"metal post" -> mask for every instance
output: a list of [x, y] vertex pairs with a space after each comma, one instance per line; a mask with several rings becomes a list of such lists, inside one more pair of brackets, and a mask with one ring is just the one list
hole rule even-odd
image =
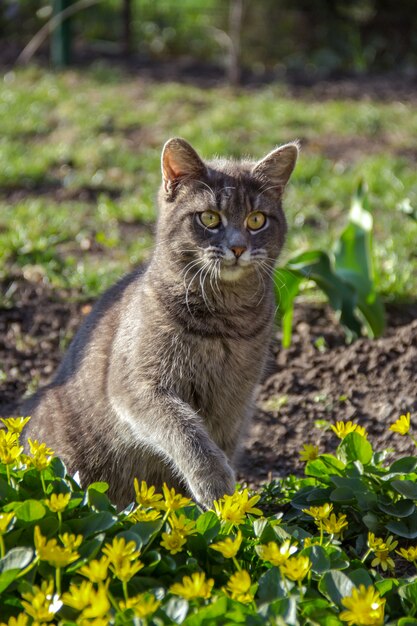
[[[57, 25], [53, 30], [51, 34], [50, 52], [52, 65], [57, 68], [64, 67], [70, 63], [71, 51], [71, 29], [70, 18], [59, 21]], [[72, 0], [53, 0], [52, 4], [53, 8], [53, 16], [57, 16], [70, 6]]]

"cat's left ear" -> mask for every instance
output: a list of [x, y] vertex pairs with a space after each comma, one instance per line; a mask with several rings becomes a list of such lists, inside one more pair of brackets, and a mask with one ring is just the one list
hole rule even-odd
[[299, 144], [296, 142], [291, 142], [276, 149], [271, 152], [254, 166], [252, 173], [255, 176], [267, 181], [270, 185], [272, 189], [276, 189], [277, 193], [282, 193], [294, 169], [299, 153]]
[[161, 163], [164, 186], [166, 193], [171, 192], [180, 181], [186, 179], [201, 178], [206, 171], [205, 165], [195, 150], [188, 142], [181, 138], [176, 137], [169, 140], [165, 143], [162, 153]]

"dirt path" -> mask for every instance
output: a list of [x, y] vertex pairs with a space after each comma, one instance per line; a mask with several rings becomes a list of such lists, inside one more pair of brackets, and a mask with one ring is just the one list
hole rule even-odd
[[[388, 426], [402, 413], [409, 411], [415, 416], [417, 412], [417, 305], [389, 312], [389, 323], [386, 335], [375, 341], [362, 339], [349, 346], [345, 345], [343, 335], [330, 310], [322, 307], [299, 305], [296, 310], [293, 343], [289, 350], [281, 350], [279, 332], [274, 339], [269, 373], [259, 391], [256, 416], [244, 446], [240, 467], [240, 478], [254, 484], [271, 477], [301, 472], [303, 464], [297, 459], [303, 443], [319, 443], [321, 450], [333, 450], [337, 442], [334, 436], [314, 427], [317, 420], [341, 420], [354, 419], [367, 428], [376, 447], [393, 447], [398, 451], [413, 453], [415, 449], [404, 439], [388, 431]], [[19, 398], [36, 384], [46, 382], [56, 367], [69, 340], [91, 306], [74, 301], [71, 293], [55, 292], [41, 284], [19, 280], [4, 282], [0, 287], [12, 304], [6, 308], [0, 308], [0, 415], [10, 410]]]

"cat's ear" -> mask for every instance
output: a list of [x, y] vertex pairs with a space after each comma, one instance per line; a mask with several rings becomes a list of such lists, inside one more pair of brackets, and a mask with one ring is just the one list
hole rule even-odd
[[162, 152], [161, 163], [165, 192], [171, 192], [181, 180], [186, 179], [200, 178], [206, 171], [205, 165], [196, 152], [188, 142], [181, 138], [171, 138], [165, 144]]
[[277, 193], [282, 193], [294, 169], [299, 153], [299, 144], [296, 142], [291, 142], [276, 149], [271, 152], [254, 166], [252, 173], [255, 177], [259, 177], [269, 183], [271, 189], [276, 189]]

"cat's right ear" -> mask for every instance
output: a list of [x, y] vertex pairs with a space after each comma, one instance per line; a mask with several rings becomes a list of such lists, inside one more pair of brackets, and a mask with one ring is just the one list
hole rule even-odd
[[161, 162], [164, 190], [171, 195], [178, 183], [185, 179], [197, 179], [202, 177], [206, 173], [206, 168], [199, 156], [189, 143], [183, 139], [175, 137], [168, 140], [164, 145], [161, 158]]

